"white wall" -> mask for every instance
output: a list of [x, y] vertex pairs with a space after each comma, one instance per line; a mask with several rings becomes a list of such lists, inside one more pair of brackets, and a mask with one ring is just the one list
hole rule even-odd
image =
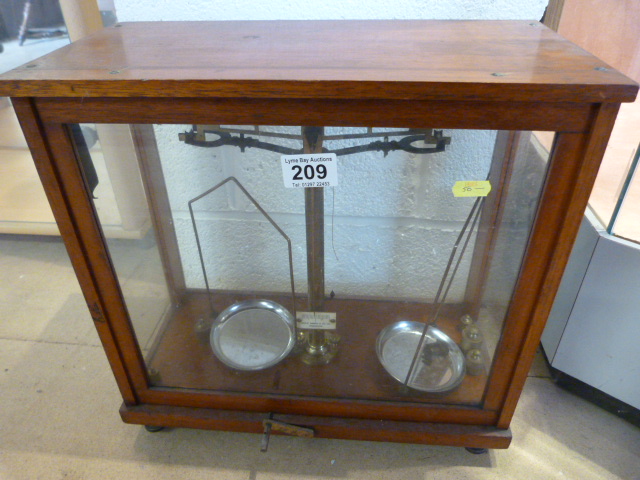
[[[338, 157], [339, 187], [325, 189], [325, 260], [327, 293], [332, 290], [340, 294], [433, 298], [455, 239], [475, 199], [453, 197], [451, 188], [458, 179], [483, 179], [487, 176], [495, 135], [493, 131], [444, 131], [453, 137], [445, 152], [425, 156], [392, 151], [387, 157], [378, 152]], [[203, 281], [191, 221], [187, 208], [189, 200], [231, 175], [237, 178], [292, 240], [297, 291], [306, 292], [306, 248], [303, 190], [283, 188], [279, 154], [249, 148], [243, 155], [233, 147], [209, 149], [186, 145], [178, 141], [178, 134], [191, 126], [156, 126], [156, 132], [186, 275], [190, 286], [203, 286]], [[207, 262], [208, 280], [219, 288], [244, 289], [248, 282], [259, 291], [288, 290], [288, 269], [286, 243], [255, 209], [236, 187], [229, 184], [195, 204], [197, 227]], [[468, 252], [460, 272], [458, 287], [450, 298], [459, 297], [462, 293], [471, 252]], [[287, 130], [299, 133], [301, 129], [293, 127]]]
[[[452, 199], [451, 187], [455, 181], [484, 179], [487, 173], [496, 132], [447, 132], [453, 138], [447, 152], [423, 157], [401, 153], [349, 156], [340, 160], [340, 187], [325, 192], [327, 292], [334, 289], [338, 295], [355, 294], [433, 298], [457, 234], [472, 204], [471, 199]], [[297, 292], [306, 291], [304, 219], [303, 193], [282, 188], [277, 155], [248, 150], [244, 156], [229, 147], [213, 150], [185, 146], [176, 140], [180, 127], [164, 126], [156, 129], [176, 225], [188, 286], [204, 286], [187, 208], [187, 201], [229, 175], [235, 175], [293, 240]], [[329, 0], [322, 2], [279, 0], [263, 2], [116, 0], [118, 21], [188, 20], [339, 19], [540, 19], [547, 0], [499, 0], [482, 2], [462, 0], [444, 2], [411, 0], [354, 2]], [[210, 280], [215, 288], [241, 288], [249, 282], [255, 290], [288, 290], [288, 269], [285, 245], [273, 230], [231, 186], [199, 204], [198, 225], [205, 249]], [[459, 300], [464, 292], [468, 262], [472, 252], [468, 252], [449, 300]]]
[[280, 0], [258, 1], [237, 0], [233, 1], [206, 0], [115, 0], [118, 21], [216, 20], [260, 20], [283, 19], [526, 19], [539, 20], [548, 2], [547, 0], [371, 0], [366, 1], [326, 0], [320, 2], [305, 0]]

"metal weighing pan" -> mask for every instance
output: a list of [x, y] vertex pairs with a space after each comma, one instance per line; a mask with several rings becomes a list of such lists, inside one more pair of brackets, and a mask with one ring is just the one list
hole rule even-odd
[[[453, 390], [462, 382], [465, 372], [465, 361], [464, 356], [458, 345], [447, 335], [435, 326], [430, 325], [426, 333], [417, 362], [407, 385], [412, 388], [425, 392], [435, 393]], [[411, 321], [400, 321], [385, 327], [377, 337], [376, 349], [379, 360], [387, 372], [394, 378], [404, 384], [406, 380], [413, 359], [426, 325], [423, 323]]]
[[295, 344], [295, 321], [290, 312], [277, 303], [269, 300], [247, 300], [233, 304], [218, 315], [211, 328], [210, 343], [213, 351], [217, 358], [226, 365], [234, 369], [248, 371], [255, 371], [265, 369], [282, 361], [291, 351]]

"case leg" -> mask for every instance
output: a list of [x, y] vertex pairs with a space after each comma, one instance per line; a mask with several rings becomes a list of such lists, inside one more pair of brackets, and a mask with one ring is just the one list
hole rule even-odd
[[153, 433], [161, 431], [166, 427], [161, 426], [145, 425], [144, 428], [145, 428], [147, 432]]
[[488, 453], [488, 449], [486, 448], [469, 447], [465, 447], [466, 450], [470, 453], [478, 455], [480, 454], [484, 454]]

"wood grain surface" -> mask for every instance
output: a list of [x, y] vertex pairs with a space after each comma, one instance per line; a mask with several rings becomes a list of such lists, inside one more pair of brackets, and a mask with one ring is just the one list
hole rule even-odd
[[0, 77], [0, 95], [19, 96], [133, 97], [137, 96], [192, 97], [307, 98], [351, 98], [486, 100], [526, 101], [534, 97], [548, 101], [632, 101], [637, 91], [637, 84], [538, 22], [518, 21], [395, 21], [290, 21], [176, 22], [126, 23], [105, 29]]
[[[487, 448], [495, 449], [508, 447], [511, 440], [511, 430], [486, 426], [445, 424], [383, 420], [372, 420], [353, 418], [337, 418], [302, 415], [275, 415], [276, 419], [283, 422], [312, 428], [316, 438], [338, 438], [356, 440], [381, 441]], [[149, 405], [130, 406], [123, 404], [120, 410], [121, 417], [127, 423], [168, 427], [196, 428], [254, 433], [262, 433], [264, 428], [262, 421], [268, 416], [263, 413], [190, 408], [177, 406]]]
[[[209, 307], [204, 293], [190, 293], [181, 301], [181, 306], [172, 317], [148, 361], [148, 367], [158, 371], [160, 380], [153, 386], [235, 393], [249, 393], [322, 398], [362, 399], [386, 402], [394, 402], [480, 406], [487, 381], [487, 375], [472, 376], [466, 375], [462, 385], [448, 393], [430, 394], [404, 388], [384, 370], [376, 354], [376, 337], [384, 327], [401, 320], [426, 322], [430, 317], [432, 305], [419, 302], [380, 300], [326, 299], [326, 311], [337, 311], [338, 323], [337, 333], [342, 337], [337, 357], [326, 366], [306, 366], [295, 352], [276, 366], [257, 372], [242, 372], [231, 369], [218, 360], [212, 352], [207, 335], [198, 336], [194, 328], [196, 319], [209, 316]], [[460, 343], [460, 333], [456, 328], [460, 315], [465, 311], [462, 305], [446, 305], [446, 312], [437, 325], [456, 342]], [[215, 308], [222, 309], [236, 302], [248, 299], [250, 295], [217, 293], [212, 296]], [[284, 306], [292, 302], [286, 296], [272, 298]], [[305, 301], [300, 301], [299, 310], [304, 310]]]

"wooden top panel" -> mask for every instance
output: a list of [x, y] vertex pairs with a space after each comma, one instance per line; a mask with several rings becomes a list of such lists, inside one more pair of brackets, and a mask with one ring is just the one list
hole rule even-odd
[[632, 101], [637, 93], [637, 84], [537, 22], [515, 21], [282, 21], [230, 22], [147, 22], [122, 24], [104, 30], [0, 76], [0, 95], [15, 96], [135, 97], [142, 96], [184, 97], [331, 98], [441, 99], [462, 100], [535, 101], [609, 102]]

